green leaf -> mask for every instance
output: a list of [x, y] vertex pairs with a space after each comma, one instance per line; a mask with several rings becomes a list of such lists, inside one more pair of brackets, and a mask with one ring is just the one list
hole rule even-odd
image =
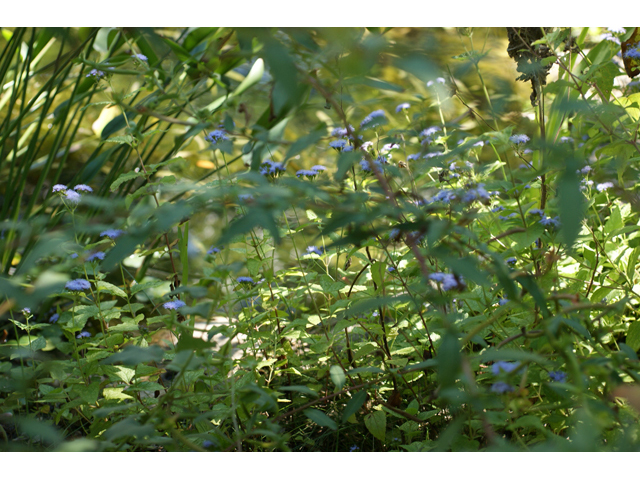
[[337, 430], [337, 424], [330, 418], [324, 413], [319, 410], [311, 408], [307, 408], [309, 409], [305, 409], [303, 413], [312, 421], [318, 425], [323, 427], [327, 427], [333, 430]]
[[371, 272], [372, 278], [375, 283], [379, 287], [383, 287], [384, 280], [384, 276], [386, 272], [386, 263], [379, 261], [375, 261], [371, 267]]
[[110, 283], [102, 281], [97, 281], [98, 292], [102, 291], [106, 291], [112, 294], [123, 298], [127, 298], [127, 294], [123, 290], [116, 286]]
[[571, 158], [566, 159], [565, 170], [558, 182], [558, 190], [560, 213], [560, 222], [563, 226], [560, 230], [560, 234], [568, 249], [570, 249], [578, 236], [584, 215], [584, 196], [580, 190], [580, 180], [576, 171], [579, 167], [578, 162]]
[[117, 136], [110, 138], [104, 140], [104, 142], [117, 143], [122, 144], [126, 144], [131, 145], [133, 142], [133, 136], [129, 135], [126, 135], [122, 136]]
[[365, 416], [365, 425], [371, 434], [376, 438], [383, 442], [385, 441], [386, 431], [386, 416], [385, 412], [379, 410], [371, 413]]
[[462, 357], [460, 351], [460, 342], [456, 335], [448, 330], [443, 339], [440, 347], [438, 351], [438, 377], [440, 384], [444, 387], [448, 387], [453, 386], [460, 370]]
[[367, 392], [364, 390], [362, 390], [353, 395], [353, 396], [347, 404], [343, 412], [341, 421], [344, 423], [345, 422], [362, 407], [367, 398]]
[[264, 72], [264, 61], [260, 58], [258, 58], [253, 65], [247, 76], [243, 80], [233, 93], [233, 95], [239, 95], [257, 83], [263, 78]]
[[315, 144], [322, 138], [326, 135], [326, 126], [323, 122], [315, 128], [312, 132], [300, 138], [293, 143], [289, 148], [286, 155], [284, 161], [297, 155], [303, 151], [310, 146]]
[[110, 364], [121, 363], [124, 365], [136, 365], [151, 362], [161, 362], [164, 355], [163, 349], [157, 345], [153, 345], [147, 348], [140, 347], [131, 345], [105, 359], [100, 363], [106, 365]]
[[626, 344], [630, 347], [636, 352], [640, 350], [640, 321], [635, 321], [630, 324], [627, 334]]
[[114, 193], [121, 184], [131, 180], [145, 175], [143, 172], [137, 172], [133, 171], [132, 172], [122, 173], [111, 185], [109, 190]]
[[330, 377], [336, 388], [338, 391], [342, 388], [346, 381], [346, 376], [342, 368], [338, 365], [333, 365], [330, 369]]
[[278, 388], [278, 390], [283, 391], [292, 391], [301, 393], [315, 397], [317, 397], [320, 395], [318, 393], [306, 386], [300, 385], [292, 385], [290, 386], [283, 386]]

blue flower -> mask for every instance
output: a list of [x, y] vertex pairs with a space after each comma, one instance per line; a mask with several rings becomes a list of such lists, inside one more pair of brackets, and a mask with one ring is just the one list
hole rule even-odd
[[100, 237], [106, 236], [107, 237], [111, 239], [114, 239], [120, 236], [124, 233], [122, 230], [118, 229], [109, 229], [100, 233]]
[[91, 334], [89, 332], [83, 331], [75, 337], [78, 339], [82, 338], [86, 338], [91, 337]]
[[49, 319], [49, 323], [56, 323], [59, 319], [59, 315], [58, 313], [54, 313]]
[[342, 150], [347, 144], [347, 141], [344, 139], [338, 139], [340, 140], [335, 140], [330, 142], [329, 145], [331, 147], [338, 150]]
[[447, 291], [451, 289], [455, 289], [464, 288], [465, 284], [460, 277], [459, 281], [453, 274], [449, 273], [437, 272], [429, 275], [429, 277], [432, 280], [436, 281], [437, 283], [441, 283], [441, 287], [443, 291]]
[[565, 136], [561, 136], [563, 137], [560, 137], [560, 142], [563, 143], [574, 143], [574, 139], [570, 137]]
[[437, 126], [433, 126], [426, 129], [421, 132], [420, 135], [421, 137], [425, 137], [429, 138], [439, 131], [441, 131], [441, 128]]
[[360, 448], [356, 445], [352, 445], [354, 446], [350, 447], [350, 452], [354, 452], [354, 451], [359, 449]]
[[386, 153], [394, 149], [395, 149], [399, 148], [399, 144], [393, 143], [389, 143], [391, 144], [386, 144], [381, 148], [380, 152], [382, 153]]
[[510, 141], [516, 144], [527, 143], [530, 139], [527, 135], [523, 134], [518, 134], [510, 137]]
[[545, 217], [540, 220], [539, 223], [545, 226], [551, 226], [560, 227], [561, 223], [560, 225], [559, 217], [556, 216], [555, 218]]
[[395, 111], [398, 113], [403, 110], [409, 109], [410, 108], [410, 104], [408, 103], [402, 103], [397, 106]]
[[105, 256], [105, 252], [99, 251], [100, 252], [96, 252], [88, 256], [86, 260], [87, 262], [91, 262], [97, 259], [102, 260], [104, 260]]
[[89, 192], [89, 193], [93, 192], [93, 189], [89, 186], [82, 184], [78, 184], [80, 185], [76, 185], [73, 189], [78, 192]]
[[174, 301], [170, 301], [163, 304], [163, 307], [169, 310], [177, 310], [187, 305], [186, 304], [185, 302], [180, 300], [172, 300]]
[[484, 199], [489, 199], [490, 197], [489, 192], [485, 191], [484, 184], [479, 184], [476, 188], [468, 190], [463, 197], [463, 201], [467, 203], [471, 202], [475, 200]]
[[318, 172], [325, 171], [326, 169], [326, 167], [321, 165], [315, 165], [311, 167], [311, 170]]
[[375, 118], [380, 117], [384, 119], [385, 115], [384, 111], [380, 109], [370, 113], [370, 114], [365, 117], [361, 123], [360, 127], [363, 128], [369, 128], [369, 124], [372, 123]]
[[73, 190], [66, 190], [64, 193], [66, 197], [70, 202], [74, 204], [78, 204], [80, 202], [81, 196], [80, 194]]
[[306, 250], [309, 254], [313, 253], [319, 255], [319, 256], [323, 255], [323, 253], [322, 249], [319, 248], [314, 246], [308, 246]]
[[509, 299], [505, 297], [501, 299], [500, 299], [498, 303], [500, 307], [501, 306], [502, 306], [508, 303]]
[[209, 133], [205, 138], [206, 140], [211, 142], [212, 144], [216, 144], [220, 141], [230, 140], [229, 139], [224, 130], [216, 129]]
[[502, 394], [513, 391], [514, 389], [512, 386], [504, 382], [497, 382], [491, 386], [491, 391], [495, 393]]
[[508, 373], [512, 372], [520, 366], [520, 362], [497, 361], [492, 366], [492, 373], [495, 375], [499, 375], [501, 371]]
[[26, 307], [22, 309], [24, 316], [31, 315], [31, 309], [27, 307]]
[[59, 192], [64, 192], [68, 189], [67, 188], [65, 185], [59, 184], [57, 184], [53, 186], [52, 190], [54, 193]]
[[551, 371], [547, 373], [550, 375], [548, 376], [552, 379], [550, 380], [561, 383], [565, 383], [567, 378], [567, 374], [565, 372], [559, 371]]
[[500, 205], [496, 206], [491, 209], [491, 212], [496, 213], [504, 210], [504, 207]]
[[[342, 127], [337, 127], [335, 128], [334, 128], [331, 134], [332, 136], [337, 137], [346, 137], [348, 134], [347, 129]], [[352, 127], [351, 127], [352, 129], [354, 128]]]
[[517, 262], [517, 259], [514, 257], [510, 257], [506, 259], [506, 263], [513, 265]]
[[240, 194], [239, 196], [238, 194], [238, 199], [242, 201], [244, 201], [253, 200], [253, 196], [250, 194]]
[[359, 163], [362, 170], [366, 172], [370, 172], [371, 170], [371, 166], [368, 160], [364, 159], [362, 159]]
[[251, 277], [245, 276], [241, 276], [237, 278], [237, 281], [240, 283], [248, 283], [255, 284], [255, 282]]
[[589, 173], [592, 169], [588, 164], [587, 166], [583, 167], [580, 171], [580, 173], [585, 174], [585, 175]]
[[220, 251], [225, 247], [211, 247], [207, 252], [207, 254], [215, 254], [220, 253]]
[[417, 154], [412, 154], [407, 156], [407, 160], [411, 160], [410, 161], [414, 160], [418, 160], [420, 157], [420, 153], [415, 153]]
[[426, 83], [426, 86], [429, 87], [434, 86], [436, 83], [445, 84], [445, 79], [442, 77], [437, 77], [435, 81], [431, 80]]
[[640, 44], [637, 44], [635, 47], [627, 49], [625, 53], [624, 52], [624, 57], [629, 58], [631, 58], [640, 59]]
[[602, 34], [600, 38], [602, 40], [606, 40], [611, 41], [619, 45], [621, 45], [621, 41], [611, 33], [610, 32], [606, 32]]
[[596, 189], [600, 192], [602, 192], [614, 186], [612, 182], [605, 182], [597, 185], [596, 184]]
[[95, 77], [100, 78], [98, 77], [102, 77], [106, 74], [104, 72], [96, 69], [92, 69], [89, 74], [86, 75], [86, 77], [94, 76]]
[[539, 215], [540, 217], [544, 217], [544, 210], [538, 209], [533, 209], [528, 212], [531, 215]]
[[353, 147], [354, 146], [348, 145], [344, 147], [343, 152], [348, 152], [353, 151]]
[[392, 273], [396, 271], [396, 268], [392, 266], [391, 266], [387, 268], [387, 271], [390, 273]]
[[314, 170], [310, 170], [302, 169], [304, 170], [299, 170], [296, 172], [296, 176], [299, 177], [314, 178], [318, 173], [318, 172]]
[[401, 236], [401, 232], [399, 229], [395, 228], [393, 228], [389, 233], [389, 239], [392, 241], [396, 241], [400, 240]]
[[202, 443], [202, 447], [205, 448], [209, 448], [215, 445], [214, 444], [212, 441], [206, 440]]
[[77, 291], [85, 290], [90, 289], [90, 284], [87, 280], [83, 279], [75, 279], [67, 282], [65, 286], [68, 290]]
[[450, 190], [441, 190], [436, 196], [432, 197], [431, 201], [434, 202], [439, 201], [445, 203], [449, 203], [453, 200], [457, 198], [455, 192], [454, 192]]
[[140, 61], [147, 61], [148, 59], [145, 55], [141, 54], [135, 54], [131, 56], [133, 57], [132, 58], [136, 59]]
[[499, 215], [498, 218], [501, 220], [508, 220], [517, 216], [517, 213], [513, 212], [506, 216]]
[[74, 252], [70, 254], [70, 258], [74, 259], [77, 258], [78, 258], [78, 253]]

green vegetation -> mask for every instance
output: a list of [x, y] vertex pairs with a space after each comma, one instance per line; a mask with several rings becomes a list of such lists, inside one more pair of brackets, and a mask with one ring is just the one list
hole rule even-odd
[[638, 201], [640, 89], [627, 75], [636, 73], [640, 36], [632, 29], [277, 29], [18, 28], [1, 30], [0, 59], [0, 444], [2, 450], [91, 451], [635, 451], [639, 449], [640, 375], [639, 205]]

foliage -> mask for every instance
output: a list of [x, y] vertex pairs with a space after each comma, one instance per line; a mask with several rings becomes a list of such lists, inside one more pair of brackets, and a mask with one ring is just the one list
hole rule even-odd
[[[630, 28], [599, 37], [587, 29], [542, 29], [518, 56], [542, 69], [545, 78], [533, 81], [535, 108], [515, 83], [516, 65], [507, 57], [507, 31], [380, 29], [17, 29], [4, 30], [0, 58], [0, 181], [2, 185], [0, 291], [0, 438], [5, 449], [120, 451], [248, 451], [637, 450], [640, 395], [637, 263], [640, 252], [637, 189], [638, 82], [626, 84], [619, 45], [633, 35]], [[454, 50], [444, 53], [438, 38], [456, 39]], [[477, 51], [473, 41], [483, 34], [492, 47]]]

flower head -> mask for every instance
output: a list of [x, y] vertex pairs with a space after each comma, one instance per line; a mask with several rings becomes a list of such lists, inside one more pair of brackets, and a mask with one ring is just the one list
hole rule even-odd
[[544, 211], [540, 209], [533, 209], [529, 211], [530, 216], [531, 215], [538, 215], [542, 217], [544, 217]]
[[371, 166], [368, 160], [363, 158], [359, 163], [362, 170], [366, 172], [370, 172], [371, 170]]
[[354, 446], [350, 447], [350, 452], [354, 452], [354, 451], [359, 449], [360, 448], [356, 445], [352, 445]]
[[78, 339], [82, 338], [86, 338], [91, 337], [91, 334], [89, 332], [83, 331], [75, 337]]
[[91, 76], [99, 78], [104, 76], [105, 74], [104, 72], [96, 69], [92, 69], [89, 74], [86, 75], [86, 77], [90, 77]]
[[170, 301], [163, 304], [163, 307], [169, 310], [177, 310], [187, 305], [186, 304], [185, 302], [181, 300], [172, 300], [174, 301]]
[[545, 226], [551, 226], [560, 227], [561, 224], [559, 218], [557, 216], [553, 218], [547, 217], [542, 218], [539, 222], [541, 224]]
[[400, 113], [399, 112], [410, 108], [410, 104], [405, 102], [400, 104], [396, 107], [396, 113]]
[[66, 289], [74, 291], [80, 291], [90, 289], [90, 284], [87, 280], [83, 279], [75, 279], [67, 282], [65, 286]]
[[66, 190], [64, 193], [67, 199], [68, 200], [73, 204], [77, 204], [79, 203], [81, 199], [81, 195], [75, 191], [73, 190]]
[[491, 391], [495, 393], [502, 394], [513, 391], [514, 387], [504, 382], [497, 382], [491, 386]]
[[220, 253], [220, 251], [225, 247], [211, 247], [207, 252], [207, 254], [215, 254]]
[[326, 169], [326, 167], [321, 165], [315, 165], [311, 167], [311, 170], [318, 172], [325, 171]]
[[52, 190], [54, 193], [59, 192], [64, 192], [68, 189], [67, 188], [65, 185], [59, 184], [57, 184], [53, 186]]
[[596, 189], [600, 192], [602, 192], [614, 186], [612, 182], [605, 182], [596, 185]]
[[298, 178], [303, 177], [309, 178], [313, 178], [318, 175], [318, 171], [314, 170], [310, 170], [302, 169], [304, 170], [299, 170], [295, 173]]
[[148, 59], [145, 55], [141, 54], [135, 54], [131, 56], [133, 57], [132, 58], [136, 59], [140, 61], [147, 61]]
[[549, 371], [548, 374], [552, 381], [562, 383], [566, 382], [567, 375], [565, 372], [559, 371]]
[[508, 303], [508, 298], [504, 297], [498, 301], [499, 306], [502, 306]]
[[[348, 135], [347, 128], [339, 127], [335, 127], [332, 131], [331, 135], [335, 137], [345, 137]], [[354, 128], [350, 126], [352, 130]]]
[[624, 57], [629, 58], [631, 58], [640, 59], [640, 42], [633, 47], [632, 48], [628, 48], [624, 54]]
[[339, 140], [330, 141], [329, 146], [337, 150], [341, 150], [347, 146], [347, 141], [344, 139], [337, 139]]
[[322, 249], [314, 246], [310, 246], [306, 248], [307, 253], [309, 254], [313, 253], [319, 255], [319, 256], [323, 255], [323, 253]]
[[393, 143], [389, 143], [391, 144], [386, 144], [381, 148], [380, 152], [382, 153], [386, 153], [394, 149], [398, 149], [399, 148], [399, 144]]
[[384, 120], [385, 114], [384, 110], [379, 109], [381, 110], [376, 110], [372, 112], [363, 119], [360, 126], [362, 128], [369, 128], [369, 124], [373, 122], [373, 120], [379, 117]]
[[443, 291], [447, 291], [453, 289], [459, 289], [464, 288], [465, 284], [461, 278], [456, 279], [455, 275], [450, 273], [437, 272], [429, 275], [429, 277], [432, 280], [436, 281], [437, 283], [441, 283], [441, 287]]
[[100, 233], [100, 237], [104, 237], [105, 236], [111, 239], [114, 239], [120, 236], [124, 233], [122, 230], [118, 229], [109, 229]]
[[510, 141], [516, 144], [527, 143], [530, 139], [527, 135], [523, 134], [518, 134], [510, 137]]
[[436, 83], [445, 84], [445, 79], [442, 77], [437, 77], [435, 81], [431, 80], [426, 83], [427, 88], [428, 87], [431, 87], [435, 85]]
[[414, 160], [418, 160], [420, 157], [420, 153], [415, 153], [417, 154], [411, 154], [407, 156], [407, 160], [411, 160], [410, 161]]
[[511, 257], [506, 259], [506, 263], [511, 264], [509, 265], [514, 265], [517, 261], [518, 260], [514, 257]]
[[495, 375], [499, 375], [501, 371], [508, 373], [512, 372], [520, 366], [520, 362], [497, 361], [492, 366], [492, 373]]
[[255, 284], [255, 282], [251, 277], [245, 276], [241, 276], [237, 278], [237, 281], [240, 283], [248, 283]]
[[423, 130], [420, 134], [421, 137], [425, 137], [429, 138], [439, 131], [441, 131], [441, 128], [437, 126], [433, 126]]
[[88, 256], [86, 260], [87, 262], [91, 262], [97, 260], [104, 260], [105, 256], [105, 252], [99, 251]]
[[58, 313], [54, 313], [49, 319], [49, 323], [55, 323], [57, 322], [59, 318], [59, 314]]
[[220, 141], [230, 140], [229, 139], [224, 130], [217, 129], [212, 131], [205, 137], [206, 140], [211, 142], [212, 144], [216, 144]]
[[72, 189], [78, 192], [86, 192], [90, 193], [93, 192], [93, 189], [89, 186], [82, 184], [78, 184], [80, 185], [77, 185]]

